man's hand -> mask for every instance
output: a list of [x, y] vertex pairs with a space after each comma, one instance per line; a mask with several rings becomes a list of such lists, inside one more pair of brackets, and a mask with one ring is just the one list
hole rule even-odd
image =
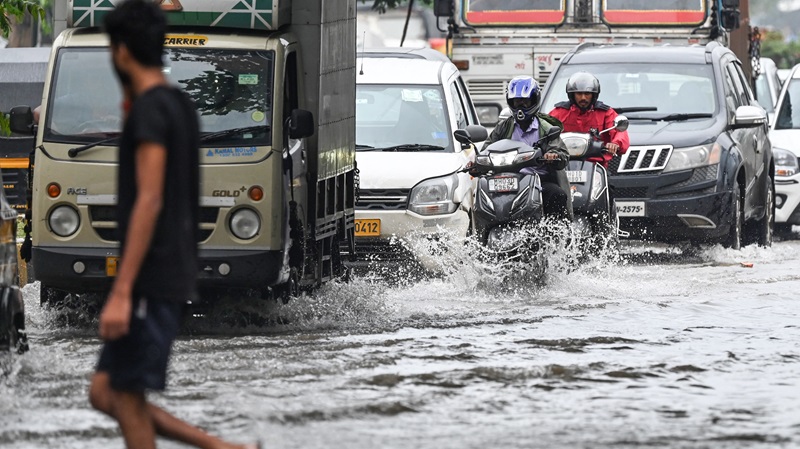
[[556, 153], [551, 151], [544, 154], [543, 157], [546, 161], [551, 162], [555, 161], [559, 159], [559, 155]]
[[619, 150], [620, 146], [614, 143], [607, 143], [605, 146], [606, 150], [613, 155], [616, 155]]
[[112, 290], [103, 308], [100, 318], [100, 335], [103, 340], [110, 341], [118, 339], [128, 334], [131, 315], [132, 303], [132, 297], [130, 293], [120, 293]]

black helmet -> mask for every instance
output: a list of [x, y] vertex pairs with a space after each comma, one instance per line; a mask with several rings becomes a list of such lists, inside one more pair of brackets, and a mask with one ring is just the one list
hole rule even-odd
[[583, 71], [573, 74], [568, 80], [566, 86], [566, 92], [571, 104], [576, 104], [574, 94], [580, 92], [591, 92], [593, 95], [591, 103], [594, 104], [598, 99], [600, 92], [600, 84], [597, 78], [588, 72]]

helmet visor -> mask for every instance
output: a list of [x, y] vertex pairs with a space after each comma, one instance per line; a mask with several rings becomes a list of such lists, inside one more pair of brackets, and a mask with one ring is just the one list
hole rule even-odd
[[536, 105], [532, 98], [513, 98], [508, 100], [508, 103], [511, 108], [515, 110], [524, 109], [528, 109]]

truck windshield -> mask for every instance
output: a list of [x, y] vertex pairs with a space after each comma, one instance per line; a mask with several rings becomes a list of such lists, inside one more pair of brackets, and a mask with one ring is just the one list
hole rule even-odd
[[565, 91], [568, 78], [576, 72], [585, 71], [594, 75], [600, 81], [601, 89], [599, 100], [613, 108], [656, 108], [651, 111], [625, 113], [630, 118], [654, 118], [667, 116], [673, 114], [714, 114], [717, 110], [717, 101], [712, 66], [696, 64], [638, 63], [616, 63], [612, 64], [586, 64], [564, 65], [548, 82], [547, 94], [542, 103], [542, 112], [550, 112], [558, 102], [568, 101]]
[[775, 129], [800, 129], [800, 79], [792, 79], [787, 81], [789, 83], [780, 104], [775, 125]]
[[[171, 48], [166, 51], [164, 72], [170, 81], [185, 91], [192, 99], [197, 107], [203, 133], [221, 132], [228, 129], [252, 127], [260, 131], [251, 133], [232, 133], [222, 141], [218, 139], [208, 144], [215, 147], [221, 144], [266, 145], [270, 142], [269, 126], [271, 122], [271, 89], [274, 55], [268, 51], [241, 51], [217, 49], [195, 49]], [[59, 51], [45, 125], [45, 138], [52, 141], [89, 143], [121, 132], [121, 95], [118, 82], [114, 74], [108, 48], [64, 48]]]
[[381, 149], [412, 144], [434, 147], [442, 147], [449, 151], [454, 151], [449, 139], [448, 110], [442, 88], [437, 86], [410, 85], [406, 86], [384, 85], [358, 85], [356, 96], [356, 137], [357, 151]]
[[602, 5], [602, 17], [605, 22], [612, 25], [644, 25], [648, 26], [671, 25], [700, 25], [706, 20], [707, 0], [660, 0], [656, 1], [626, 0], [603, 0]]
[[539, 25], [548, 26], [562, 23], [565, 17], [566, 6], [564, 0], [464, 0], [464, 19], [468, 24], [476, 26], [487, 25], [491, 26], [502, 25]]

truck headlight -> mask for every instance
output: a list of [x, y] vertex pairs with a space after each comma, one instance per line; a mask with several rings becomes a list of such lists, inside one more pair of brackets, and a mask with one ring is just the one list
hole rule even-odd
[[719, 163], [721, 156], [721, 147], [715, 143], [712, 145], [706, 145], [684, 148], [677, 148], [673, 150], [668, 163], [663, 171], [669, 172], [685, 170], [702, 167]]
[[457, 205], [453, 200], [455, 191], [458, 186], [458, 178], [455, 174], [445, 177], [435, 178], [423, 181], [415, 186], [411, 192], [409, 202], [409, 210], [422, 215], [430, 215], [449, 214], [455, 212]]
[[232, 215], [230, 221], [230, 225], [231, 231], [237, 238], [245, 240], [251, 239], [257, 235], [260, 229], [261, 222], [259, 216], [253, 209], [244, 208], [235, 211]]
[[67, 237], [73, 234], [78, 230], [80, 223], [80, 217], [77, 210], [70, 206], [63, 205], [54, 208], [50, 213], [48, 219], [48, 223], [52, 232], [61, 237]]
[[772, 151], [773, 151], [775, 170], [775, 177], [790, 177], [800, 172], [800, 167], [798, 164], [798, 159], [796, 155], [790, 151], [783, 149], [773, 147]]

